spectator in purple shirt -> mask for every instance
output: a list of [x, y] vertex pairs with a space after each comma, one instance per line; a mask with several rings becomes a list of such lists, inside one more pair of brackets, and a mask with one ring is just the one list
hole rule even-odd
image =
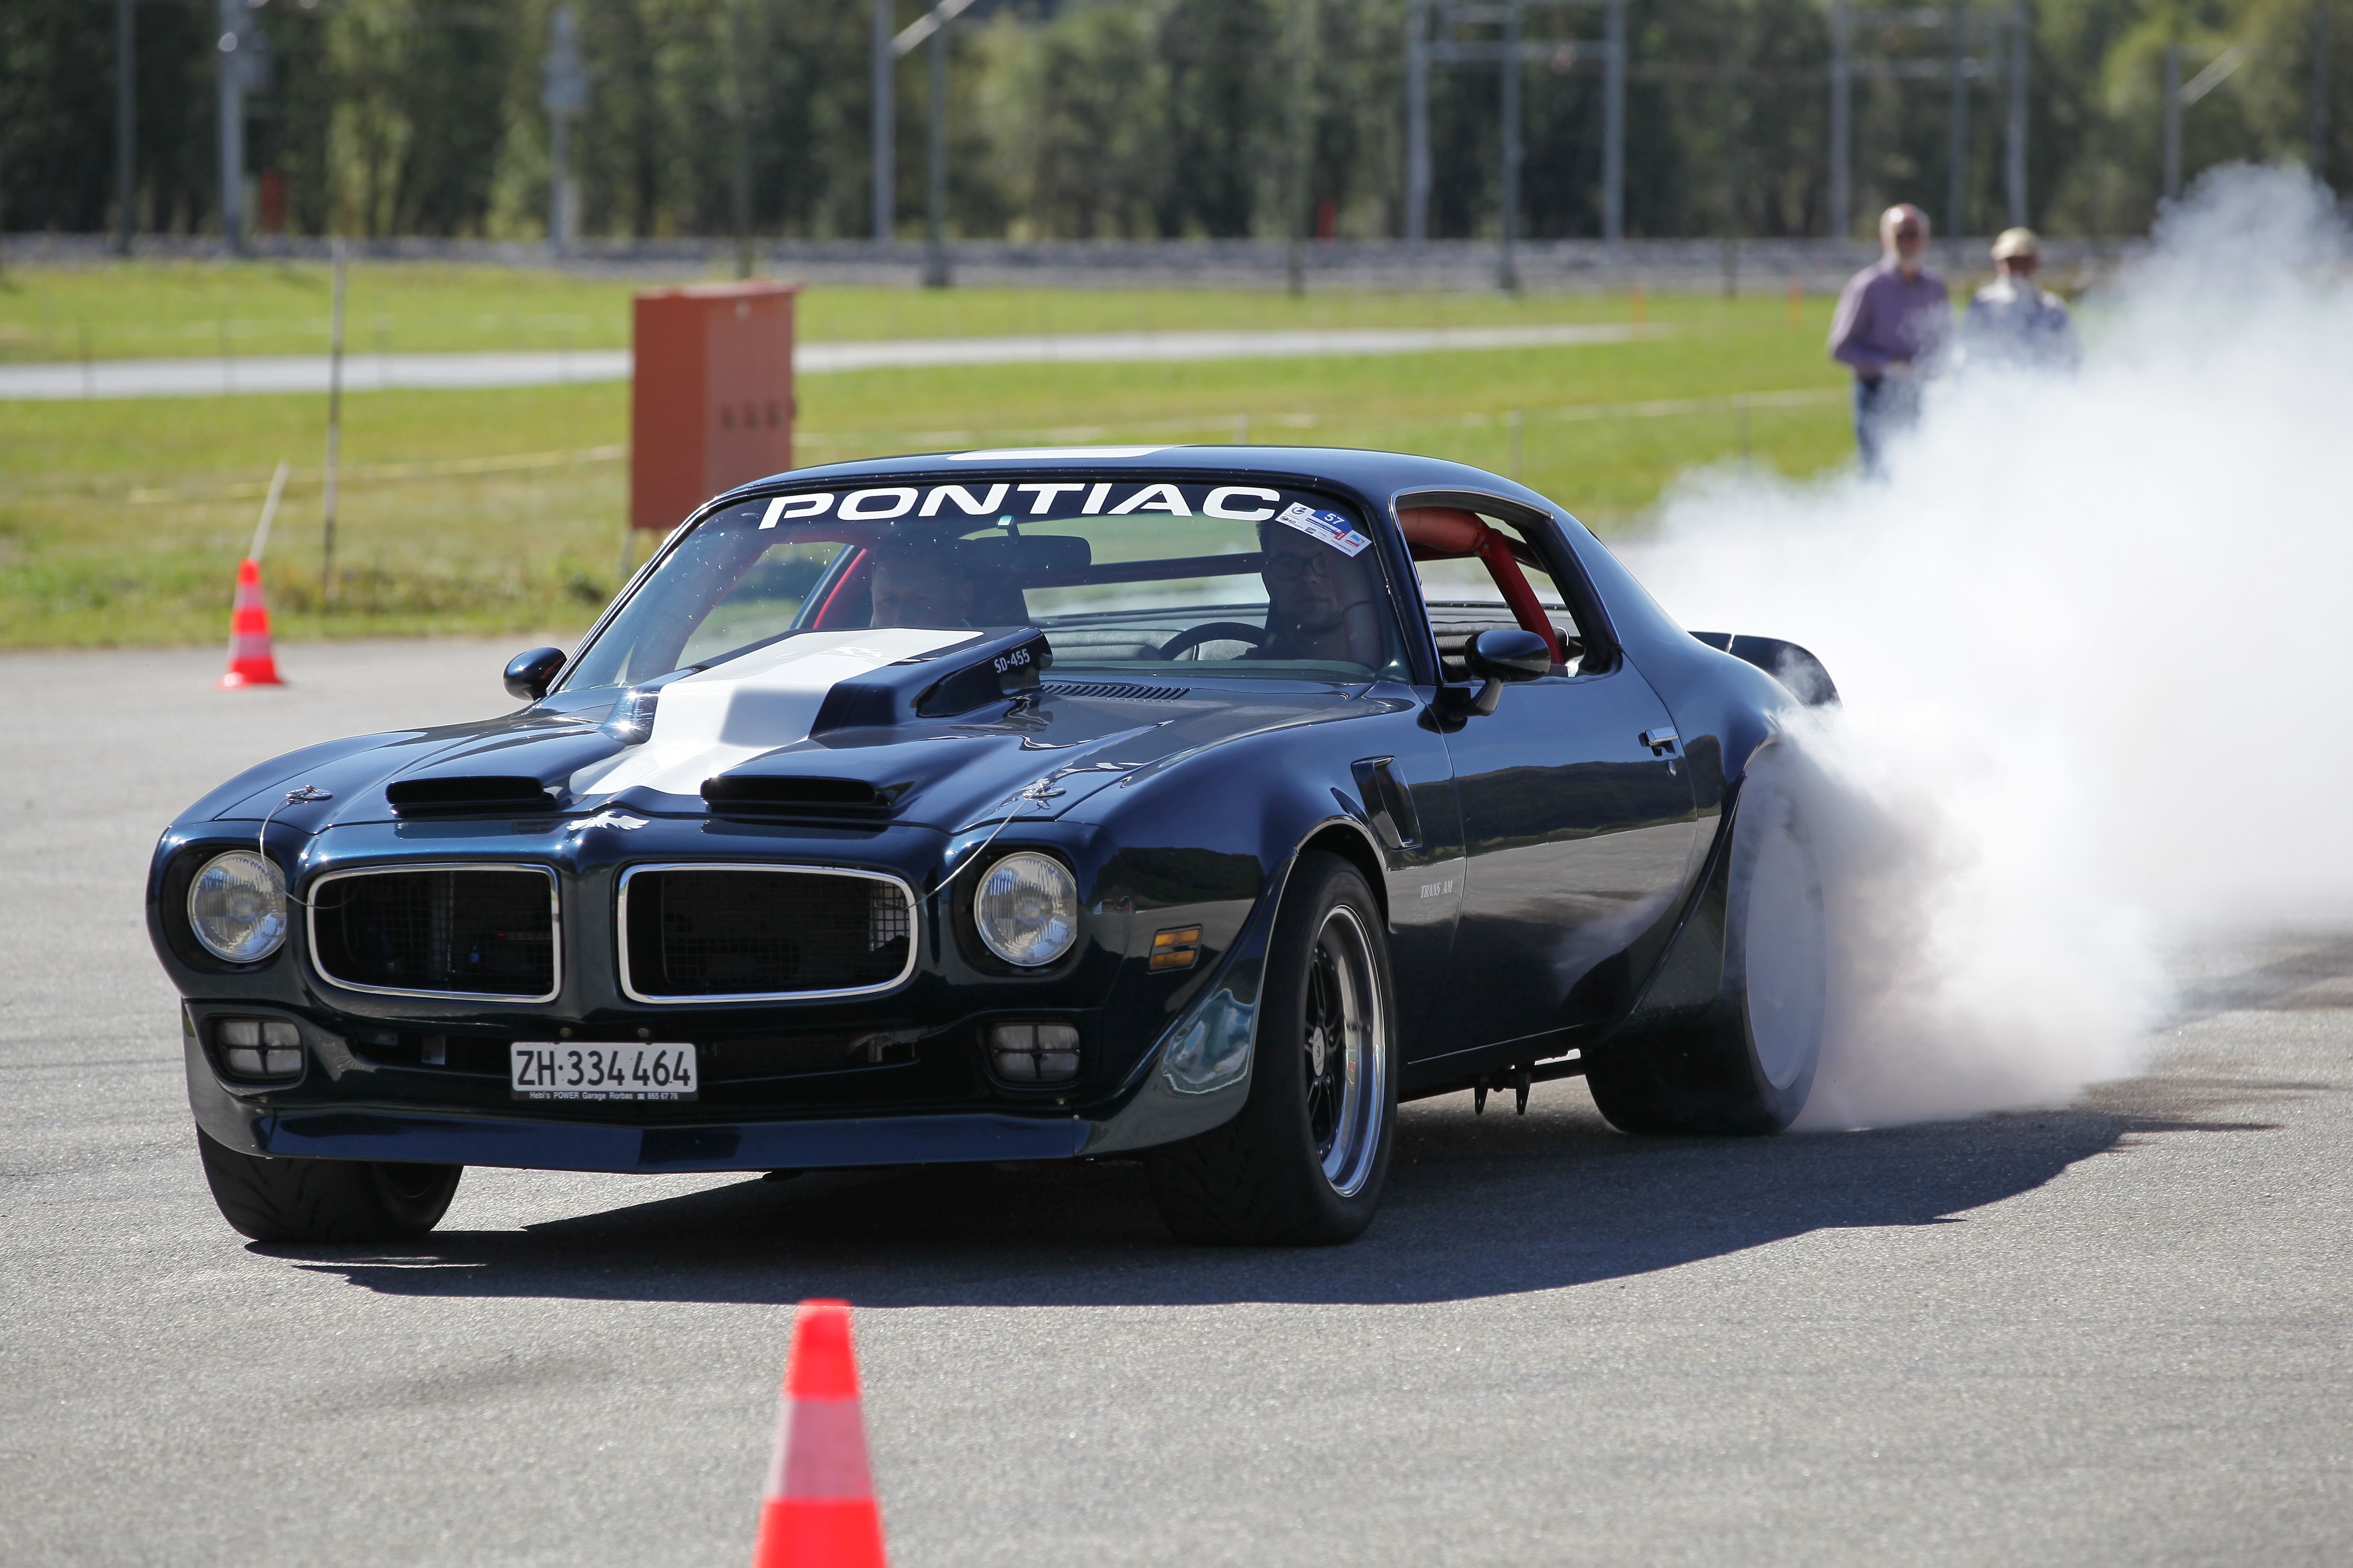
[[1880, 222], [1883, 260], [1855, 276], [1844, 288], [1828, 340], [1832, 358], [1852, 367], [1855, 377], [1854, 420], [1858, 450], [1865, 475], [1881, 476], [1887, 437], [1918, 421], [1921, 376], [1933, 371], [1952, 328], [1948, 291], [1943, 280], [1922, 266], [1930, 226], [1918, 207], [1904, 203], [1887, 209]]

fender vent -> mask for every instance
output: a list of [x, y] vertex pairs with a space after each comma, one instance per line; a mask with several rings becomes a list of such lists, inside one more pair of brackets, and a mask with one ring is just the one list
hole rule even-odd
[[484, 775], [414, 778], [396, 781], [386, 786], [385, 795], [395, 815], [404, 817], [487, 816], [550, 812], [557, 807], [554, 794], [537, 779], [524, 776]]
[[1050, 682], [1042, 683], [1039, 691], [1041, 696], [1155, 701], [1171, 701], [1185, 699], [1189, 693], [1189, 689], [1111, 683]]

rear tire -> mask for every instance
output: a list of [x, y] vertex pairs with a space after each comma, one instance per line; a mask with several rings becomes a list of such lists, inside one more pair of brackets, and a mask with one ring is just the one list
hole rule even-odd
[[258, 1242], [278, 1243], [377, 1242], [409, 1238], [429, 1232], [448, 1208], [464, 1169], [462, 1165], [253, 1156], [228, 1148], [199, 1131], [198, 1142], [206, 1176], [219, 1211], [234, 1228]]
[[1821, 881], [1807, 826], [1789, 797], [1776, 791], [1752, 790], [1737, 807], [1728, 872], [1724, 972], [1717, 1003], [1703, 1024], [1683, 1034], [1597, 1056], [1586, 1073], [1588, 1089], [1606, 1119], [1623, 1131], [1648, 1134], [1750, 1134], [1777, 1132], [1788, 1127], [1805, 1108], [1818, 1068], [1826, 1006], [1828, 937]]
[[1312, 851], [1302, 856], [1286, 891], [1269, 950], [1248, 1101], [1231, 1122], [1187, 1142], [1146, 1153], [1150, 1188], [1162, 1218], [1181, 1240], [1209, 1245], [1324, 1245], [1354, 1240], [1371, 1223], [1385, 1182], [1397, 1117], [1395, 1011], [1380, 909], [1362, 875], [1338, 856]]

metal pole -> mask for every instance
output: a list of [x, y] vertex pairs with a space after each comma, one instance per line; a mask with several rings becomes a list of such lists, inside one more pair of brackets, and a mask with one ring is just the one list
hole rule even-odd
[[116, 113], [118, 212], [118, 252], [126, 258], [132, 253], [135, 230], [135, 44], [133, 0], [116, 0], [117, 86]]
[[1313, 106], [1314, 51], [1317, 20], [1314, 0], [1292, 0], [1291, 81], [1288, 132], [1289, 153], [1286, 172], [1286, 284], [1293, 298], [1304, 295], [1304, 251], [1314, 117]]
[[2009, 75], [2009, 109], [2005, 152], [2005, 171], [2010, 226], [2024, 226], [2029, 223], [2026, 154], [2028, 126], [2027, 87], [2031, 21], [2025, 0], [2015, 0], [2010, 16], [2011, 48]]
[[1429, 14], [1425, 0], [1411, 0], [1409, 9], [1407, 60], [1408, 84], [1406, 238], [1419, 243], [1428, 238], [1428, 209], [1431, 174], [1429, 140]]
[[243, 41], [241, 27], [246, 0], [219, 0], [217, 14], [221, 30], [218, 38], [218, 132], [221, 190], [221, 212], [224, 238], [232, 254], [242, 255], [245, 250], [242, 182], [243, 175], [242, 72], [237, 52]]
[[895, 210], [894, 178], [894, 126], [892, 26], [892, 0], [873, 0], [872, 132], [873, 154], [873, 230], [876, 242], [886, 245], [893, 237]]
[[2312, 72], [2308, 103], [2307, 166], [2313, 177], [2326, 181], [2327, 144], [2327, 69], [2330, 0], [2313, 0], [2311, 30]]
[[2162, 180], [2164, 199], [2170, 201], [2179, 198], [2180, 184], [2181, 48], [2178, 44], [2168, 46], [2163, 58]]
[[568, 116], [557, 114], [551, 117], [551, 174], [549, 230], [552, 248], [556, 257], [565, 256], [572, 235], [566, 187], [568, 177]]
[[739, 279], [750, 279], [753, 269], [751, 197], [752, 168], [751, 99], [747, 60], [749, 49], [745, 13], [746, 0], [733, 0], [730, 18], [733, 44], [732, 76], [735, 110], [733, 205], [736, 244], [736, 274]]
[[1502, 158], [1499, 287], [1508, 292], [1518, 289], [1514, 251], [1520, 199], [1522, 64], [1519, 58], [1522, 29], [1522, 0], [1507, 0], [1504, 14], [1505, 40], [1501, 68]]
[[1831, 0], [1832, 58], [1831, 69], [1830, 153], [1828, 230], [1831, 238], [1845, 238], [1851, 227], [1850, 160], [1852, 89], [1851, 47], [1852, 18], [1848, 0]]
[[346, 259], [344, 240], [338, 236], [332, 243], [332, 293], [331, 339], [330, 396], [323, 483], [322, 595], [322, 603], [332, 603], [338, 596], [334, 565], [338, 491], [340, 430], [340, 405], [344, 341]]
[[1965, 233], [1968, 135], [1967, 31], [1968, 13], [1964, 0], [1952, 0], [1947, 8], [1949, 39], [1948, 181], [1944, 226], [1948, 243], [1957, 242]]
[[947, 288], [950, 279], [944, 236], [947, 177], [946, 104], [948, 26], [943, 23], [931, 36], [929, 52], [929, 100], [925, 287]]
[[1626, 0], [1609, 0], [1607, 15], [1607, 58], [1605, 62], [1604, 191], [1603, 235], [1613, 250], [1623, 237], [1627, 40]]
[[543, 105], [550, 114], [550, 196], [549, 232], [552, 250], [558, 258], [567, 254], [576, 235], [577, 216], [569, 164], [568, 132], [572, 118], [586, 105], [588, 80], [579, 58], [577, 30], [572, 6], [559, 4], [552, 14], [550, 51], [543, 64]]

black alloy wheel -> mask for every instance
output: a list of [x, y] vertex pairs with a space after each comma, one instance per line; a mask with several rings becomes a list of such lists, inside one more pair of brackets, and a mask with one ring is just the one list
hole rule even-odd
[[449, 1207], [464, 1169], [463, 1165], [254, 1156], [228, 1148], [199, 1131], [198, 1142], [205, 1173], [219, 1211], [234, 1228], [254, 1240], [268, 1243], [385, 1242], [410, 1238], [429, 1232]]
[[1379, 908], [1361, 873], [1340, 857], [1310, 851], [1293, 870], [1268, 955], [1249, 1099], [1232, 1121], [1188, 1142], [1149, 1152], [1145, 1161], [1156, 1207], [1181, 1240], [1220, 1245], [1325, 1244], [1354, 1240], [1371, 1222], [1385, 1179], [1396, 1122], [1396, 1051], [1393, 1001]]

